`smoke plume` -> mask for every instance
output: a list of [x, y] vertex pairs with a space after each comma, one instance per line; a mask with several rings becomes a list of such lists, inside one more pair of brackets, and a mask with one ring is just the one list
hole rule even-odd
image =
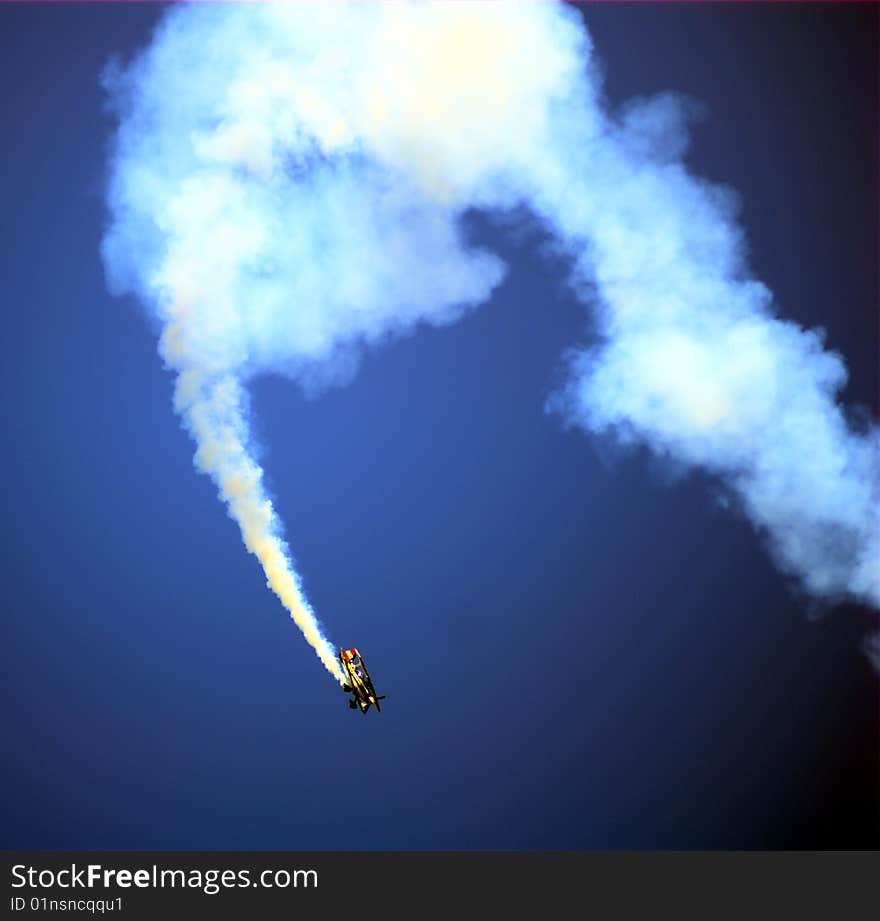
[[199, 4], [174, 8], [163, 18], [148, 48], [130, 63], [108, 66], [104, 82], [118, 121], [108, 192], [110, 219], [102, 251], [113, 291], [136, 293], [159, 326], [161, 357], [176, 377], [175, 408], [197, 444], [196, 466], [211, 476], [272, 587], [330, 672], [340, 678], [333, 652], [303, 594], [252, 449], [248, 426], [247, 383], [260, 373], [284, 373], [308, 389], [349, 379], [362, 349], [412, 332], [421, 324], [446, 325], [489, 298], [505, 274], [499, 257], [467, 245], [459, 224], [466, 210], [515, 214], [524, 206], [542, 221], [570, 256], [573, 289], [594, 312], [603, 342], [569, 357], [569, 384], [552, 403], [568, 423], [652, 448], [657, 454], [712, 472], [763, 535], [778, 565], [816, 597], [880, 603], [877, 430], [851, 428], [837, 400], [847, 375], [841, 356], [824, 349], [821, 332], [807, 331], [777, 316], [771, 292], [749, 274], [730, 194], [689, 174], [684, 165], [690, 104], [666, 93], [610, 113], [602, 98], [589, 36], [574, 10], [551, 3]]

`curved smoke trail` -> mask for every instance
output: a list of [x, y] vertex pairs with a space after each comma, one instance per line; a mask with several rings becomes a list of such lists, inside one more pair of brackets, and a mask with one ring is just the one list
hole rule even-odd
[[162, 326], [160, 353], [177, 376], [176, 407], [197, 443], [196, 466], [210, 474], [277, 594], [329, 670], [340, 677], [332, 651], [300, 589], [250, 446], [245, 396], [248, 378], [269, 371], [285, 373], [308, 387], [346, 378], [355, 368], [359, 348], [410, 332], [420, 323], [444, 324], [489, 297], [505, 273], [497, 256], [465, 246], [458, 221], [467, 209], [510, 210], [526, 204], [571, 253], [575, 291], [590, 284], [605, 343], [572, 359], [570, 387], [554, 403], [567, 419], [593, 432], [608, 431], [717, 474], [766, 538], [779, 565], [815, 596], [880, 603], [877, 431], [850, 428], [836, 399], [847, 375], [840, 356], [824, 350], [821, 336], [774, 316], [771, 292], [750, 277], [729, 196], [690, 175], [681, 161], [687, 145], [686, 106], [668, 94], [636, 102], [614, 117], [603, 106], [589, 38], [576, 13], [555, 3], [413, 3], [194, 5], [174, 8], [162, 21], [149, 48], [128, 66], [110, 66], [104, 80], [119, 119], [108, 196], [111, 220], [102, 249], [113, 289], [136, 292]]

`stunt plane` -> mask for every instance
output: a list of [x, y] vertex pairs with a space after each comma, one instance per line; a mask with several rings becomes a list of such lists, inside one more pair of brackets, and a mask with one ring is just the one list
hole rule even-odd
[[379, 700], [385, 699], [385, 696], [377, 696], [370, 677], [362, 658], [357, 649], [341, 649], [338, 655], [347, 680], [343, 687], [344, 693], [353, 695], [349, 701], [349, 706], [352, 710], [359, 706], [361, 711], [364, 715], [372, 704], [380, 712]]

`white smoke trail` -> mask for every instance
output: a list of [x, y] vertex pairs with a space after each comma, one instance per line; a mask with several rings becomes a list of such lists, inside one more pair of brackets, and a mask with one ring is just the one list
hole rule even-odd
[[274, 591], [326, 668], [342, 683], [344, 678], [333, 648], [321, 631], [313, 611], [303, 593], [284, 544], [279, 535], [280, 525], [261, 484], [262, 471], [249, 452], [243, 393], [239, 381], [229, 374], [209, 379], [202, 371], [186, 371], [178, 377], [174, 405], [199, 446], [195, 460], [197, 467], [212, 476], [231, 515], [238, 522], [246, 548], [258, 558], [266, 575], [268, 586]]
[[590, 280], [606, 344], [573, 360], [571, 386], [556, 402], [569, 419], [593, 431], [609, 430], [719, 475], [769, 542], [780, 565], [816, 596], [880, 602], [880, 537], [877, 522], [877, 431], [852, 431], [835, 399], [846, 375], [841, 358], [822, 349], [821, 336], [772, 316], [772, 295], [748, 275], [732, 210], [724, 193], [688, 175], [681, 161], [686, 145], [683, 106], [669, 95], [634, 104], [617, 120], [604, 110], [592, 65], [590, 40], [575, 13], [554, 3], [411, 3], [195, 5], [175, 8], [164, 18], [149, 48], [127, 67], [109, 67], [105, 83], [119, 118], [108, 197], [111, 219], [102, 250], [113, 289], [136, 292], [162, 326], [161, 353], [178, 378], [176, 406], [198, 445], [196, 464], [213, 476], [272, 586], [331, 672], [339, 676], [328, 644], [299, 588], [249, 444], [243, 388], [253, 374], [283, 372], [307, 386], [343, 379], [355, 370], [359, 348], [410, 332], [420, 323], [444, 324], [488, 298], [503, 276], [503, 264], [491, 254], [465, 247], [458, 222], [467, 209], [500, 210], [527, 204], [572, 254], [576, 290]]

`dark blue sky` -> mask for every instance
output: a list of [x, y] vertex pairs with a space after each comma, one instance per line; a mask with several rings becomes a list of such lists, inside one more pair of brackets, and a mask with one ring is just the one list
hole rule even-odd
[[[673, 479], [644, 454], [623, 455], [544, 414], [566, 347], [592, 336], [589, 321], [565, 288], [566, 266], [542, 256], [538, 231], [515, 240], [477, 215], [470, 232], [508, 259], [510, 275], [493, 301], [449, 329], [428, 329], [368, 356], [353, 384], [308, 401], [285, 379], [262, 379], [254, 389], [255, 417], [268, 477], [311, 599], [334, 643], [359, 646], [387, 703], [381, 715], [352, 713], [269, 590], [207, 479], [192, 470], [193, 447], [170, 409], [171, 384], [139, 307], [106, 293], [99, 253], [109, 121], [103, 111], [98, 75], [111, 53], [129, 54], [147, 41], [161, 8], [150, 5], [4, 6], [0, 10], [0, 57], [4, 68], [2, 169], [3, 359], [0, 371], [6, 523], [2, 539], [4, 748], [0, 845], [19, 848], [506, 849], [856, 847], [878, 845], [877, 679], [858, 649], [871, 615], [845, 606], [816, 621], [776, 570], [747, 522], [719, 507], [708, 479]], [[603, 63], [610, 102], [668, 89], [688, 92], [709, 106], [687, 162], [696, 173], [739, 189], [754, 267], [789, 319], [824, 327], [852, 373], [846, 397], [877, 411], [877, 8], [869, 5], [603, 5], [583, 8]]]

